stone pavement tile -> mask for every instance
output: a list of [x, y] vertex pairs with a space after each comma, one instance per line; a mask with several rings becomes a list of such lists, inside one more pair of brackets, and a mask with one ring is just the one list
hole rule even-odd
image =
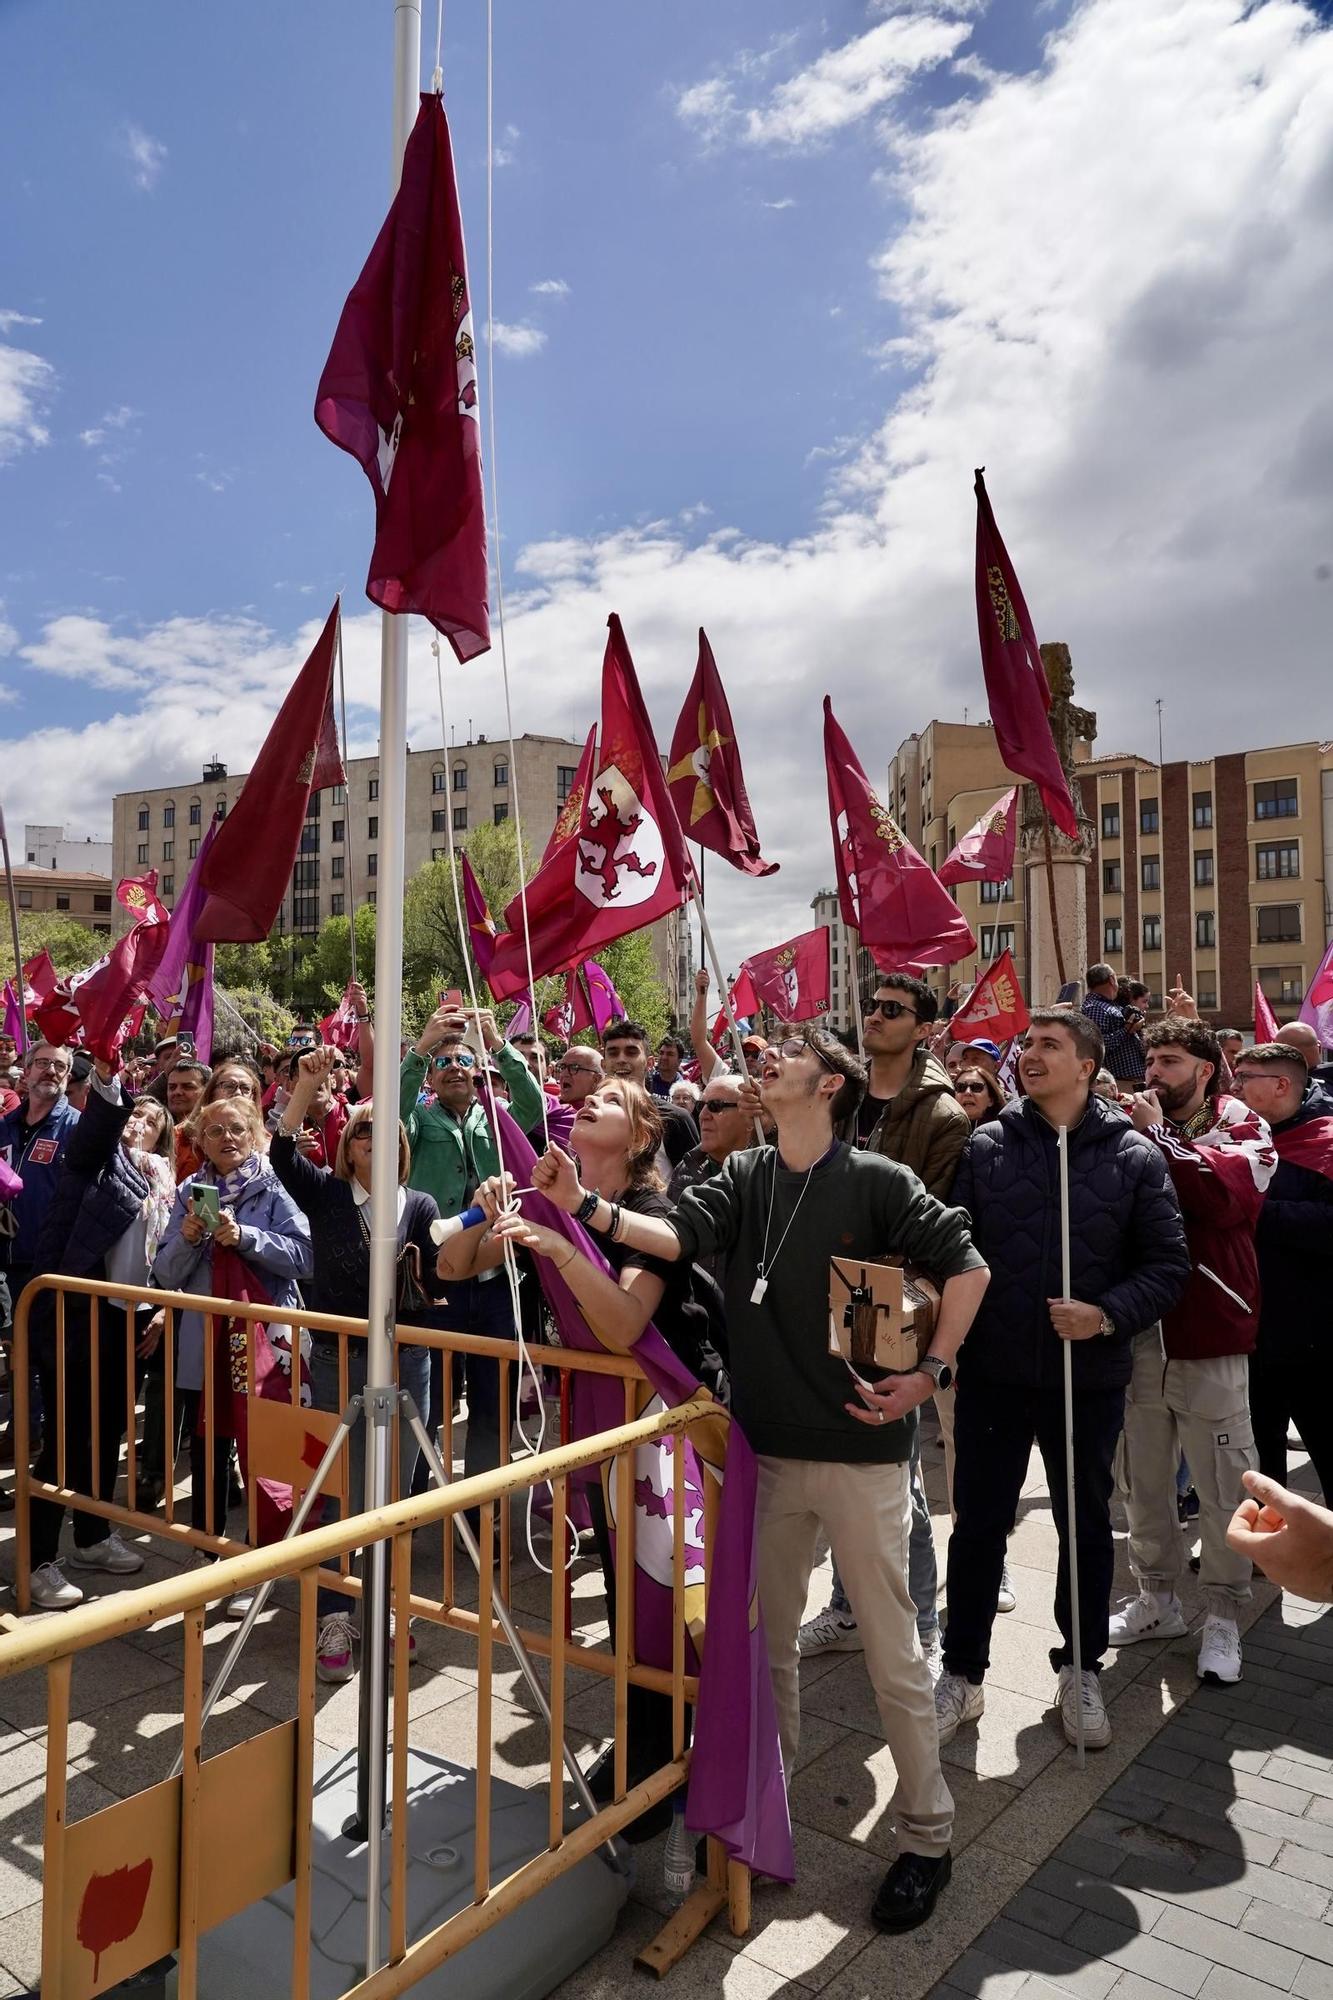
[[974, 1946], [970, 1948], [948, 1969], [948, 1985], [956, 1991], [972, 1996], [972, 2000], [1012, 2000], [1031, 1975], [1006, 1965]]
[[1284, 1990], [1224, 1966], [1215, 1966], [1210, 1969], [1199, 2000], [1272, 2000], [1275, 1993]]
[[[1154, 1927], [1154, 1937], [1253, 1977], [1261, 1978], [1284, 1989], [1289, 1988], [1299, 1967], [1301, 1953], [1268, 1942], [1263, 1933], [1251, 1934], [1246, 1924], [1235, 1928], [1188, 1909], [1170, 1908]], [[1284, 1913], [1273, 1911], [1269, 1914], [1280, 1918]]]
[[[1165, 1856], [1150, 1859], [1139, 1855], [1126, 1856], [1114, 1879], [1114, 1887], [1128, 1891], [1137, 1911], [1140, 1897], [1163, 1904], [1174, 1904], [1193, 1909], [1225, 1923], [1239, 1924], [1252, 1896], [1246, 1878], [1235, 1884], [1228, 1870], [1221, 1879], [1213, 1880], [1200, 1862], [1193, 1870], [1175, 1867]], [[1143, 1929], [1152, 1928], [1150, 1922], [1143, 1920]]]
[[753, 1887], [751, 1932], [744, 1938], [732, 1937], [724, 1914], [715, 1920], [705, 1935], [726, 1949], [814, 1990], [823, 1990], [876, 1935], [868, 1913], [886, 1869], [883, 1858], [799, 1824], [794, 1827], [797, 1875], [792, 1887], [758, 1880]]
[[[92, 1777], [123, 1799], [167, 1777], [182, 1749], [182, 1728], [178, 1689], [174, 1686], [169, 1698], [163, 1699], [161, 1693], [131, 1694], [99, 1711], [94, 1724], [71, 1724], [70, 1745], [73, 1768]], [[206, 1759], [274, 1726], [273, 1719], [248, 1702], [224, 1700], [204, 1727], [203, 1748]]]
[[[0, 1917], [6, 1918], [32, 1904], [41, 1893], [45, 1798], [45, 1766], [25, 1777], [0, 1765]], [[67, 1789], [68, 1820], [73, 1823], [116, 1803], [114, 1793], [88, 1774], [74, 1773], [69, 1777]], [[9, 1958], [0, 1943], [0, 1963], [19, 1973], [24, 1969]]]
[[[1229, 1739], [1230, 1724], [1224, 1718], [1203, 1716], [1191, 1705], [1178, 1712], [1163, 1730], [1154, 1747], [1176, 1749], [1198, 1762], [1216, 1763], [1234, 1769], [1261, 1773], [1272, 1754], [1266, 1747], [1250, 1748]], [[1217, 1733], [1203, 1733], [1210, 1728]]]
[[1279, 1750], [1271, 1756], [1265, 1766], [1262, 1775], [1271, 1781], [1306, 1790], [1322, 1800], [1333, 1801], [1333, 1772], [1319, 1769], [1313, 1762], [1286, 1757]]
[[[1087, 1909], [1146, 1932], [1152, 1929], [1167, 1907], [1166, 1900], [1157, 1894], [1149, 1868], [1140, 1864], [1141, 1881], [1131, 1865], [1136, 1857], [1126, 1857], [1126, 1867], [1110, 1882], [1066, 1862], [1063, 1847], [1034, 1874], [1032, 1886], [1078, 1909]], [[1176, 1886], [1188, 1885], [1192, 1878], [1176, 1870], [1173, 1879]], [[1234, 1921], [1243, 1911], [1246, 1900], [1241, 1898]]]
[[1139, 1974], [1126, 1972], [1122, 1974], [1111, 1991], [1110, 2000], [1176, 2000], [1170, 1990]]
[[[1312, 1793], [1308, 1788], [1302, 1789], [1274, 1780], [1269, 1776], [1210, 1763], [1199, 1767], [1196, 1782], [1235, 1797], [1252, 1800], [1298, 1816], [1304, 1815], [1311, 1809]], [[1314, 1806], [1327, 1805], [1331, 1802], [1315, 1800]], [[1326, 1817], [1317, 1811], [1314, 1817]]]
[[[163, 1660], [154, 1661], [123, 1641], [109, 1641], [81, 1653], [74, 1661], [71, 1677], [70, 1710], [72, 1718], [91, 1714], [129, 1689], [157, 1686], [177, 1679], [179, 1667]], [[0, 1680], [0, 1719], [27, 1732], [44, 1729], [46, 1720], [47, 1677], [44, 1670], [35, 1670]]]
[[[1328, 1892], [1314, 1884], [1247, 1859], [1238, 1873], [1233, 1861], [1221, 1855], [1204, 1855], [1195, 1867], [1194, 1878], [1203, 1887], [1233, 1887], [1233, 1892], [1252, 1900], [1257, 1899], [1311, 1917], [1322, 1917], [1329, 1904]], [[1219, 1915], [1218, 1911], [1199, 1901], [1206, 1914]]]
[[[793, 1818], [843, 1840], [853, 1840], [890, 1859], [897, 1851], [897, 1834], [891, 1804], [898, 1777], [888, 1747], [882, 1739], [849, 1729], [819, 1756], [799, 1768], [791, 1786], [790, 1801]], [[972, 1773], [949, 1768], [946, 1772], [955, 1803], [954, 1859], [1018, 1794], [1014, 1787], [998, 1781], [978, 1781]]]
[[[1240, 1823], [1230, 1812], [1199, 1812], [1184, 1807], [1164, 1806], [1154, 1823], [1155, 1829], [1163, 1836], [1206, 1850], [1210, 1849], [1231, 1859], [1238, 1875], [1243, 1864], [1254, 1860], [1265, 1867], [1272, 1864], [1281, 1845], [1281, 1836]], [[1249, 1808], [1261, 1813], [1264, 1808]]]
[[1197, 1995], [1209, 1970], [1209, 1961], [1153, 1934], [1148, 1935], [1090, 1912], [1083, 1914], [1066, 1939], [1067, 1946], [1087, 1953], [1105, 1966], [1134, 1971], [1176, 1993], [1191, 1996]]
[[1246, 1799], [1236, 1799], [1227, 1809], [1227, 1817], [1233, 1825], [1248, 1828], [1282, 1841], [1291, 1840], [1322, 1854], [1333, 1856], [1333, 1828], [1312, 1818], [1295, 1816]]
[[1139, 1753], [1139, 1763], [1173, 1777], [1190, 1778], [1198, 1769], [1200, 1758], [1160, 1737], [1146, 1745]]
[[0, 1979], [0, 1995], [34, 1994], [38, 1991], [41, 1969], [41, 1937], [42, 1905], [39, 1899], [0, 1918], [0, 1963], [4, 1968], [4, 1975]]
[[1320, 1960], [1306, 1958], [1301, 1967], [1292, 1990], [1302, 2000], [1333, 2000], [1333, 1970]]
[[[1046, 1696], [1021, 1693], [987, 1679], [985, 1712], [978, 1724], [965, 1726], [940, 1752], [947, 1776], [954, 1770], [966, 1770], [985, 1780], [998, 1779], [1019, 1787], [1025, 1786], [1057, 1758], [1065, 1747], [1057, 1713]], [[1039, 1689], [1052, 1688], [1048, 1662], [1043, 1658], [1040, 1678], [1033, 1684]]]
[[[491, 1706], [491, 1760], [493, 1775], [524, 1788], [545, 1787], [549, 1768], [550, 1743], [546, 1725], [512, 1704], [496, 1699]], [[477, 1725], [477, 1697], [465, 1692], [459, 1699], [412, 1720], [410, 1739], [413, 1748], [428, 1751], [470, 1769], [476, 1769]], [[585, 1766], [590, 1761], [591, 1741], [572, 1727], [565, 1739]], [[566, 1779], [567, 1796], [573, 1796]]]
[[1006, 1915], [1014, 1921], [1054, 1938], [1060, 1938], [1072, 1928], [1080, 1914], [1080, 1906], [1051, 1893], [1034, 1879], [1029, 1881], [1006, 1905]]
[[[1022, 1886], [1028, 1866], [974, 1846], [954, 1859], [953, 1876], [929, 1923], [902, 1937], [888, 1937], [877, 1933], [846, 1969], [819, 1990], [830, 2000], [921, 2000], [944, 1974], [954, 1979], [953, 1963], [975, 1936]], [[1009, 1987], [1002, 1981], [998, 1987], [987, 1981], [982, 1989], [986, 2000], [1008, 1999]]]
[[1294, 1842], [1283, 1846], [1273, 1864], [1274, 1870], [1333, 1891], [1333, 1857], [1311, 1851]]
[[1253, 1935], [1333, 1966], [1333, 1927], [1326, 1923], [1263, 1903], [1255, 1902], [1243, 1921], [1242, 1928]]
[[1011, 1967], [1038, 1975], [1081, 2000], [1104, 2000], [1119, 1975], [1119, 1967], [1099, 1962], [1098, 1956], [1075, 1948], [1061, 1940], [1053, 1939], [1002, 1916], [982, 1931], [977, 1941], [980, 1951]]
[[[1037, 1626], [1045, 1635], [1053, 1632], [1053, 1574], [1049, 1569], [1030, 1566], [1017, 1560], [1010, 1548], [1009, 1573], [1017, 1601], [1013, 1612], [1004, 1614], [997, 1623]], [[943, 1583], [943, 1566], [940, 1579]]]

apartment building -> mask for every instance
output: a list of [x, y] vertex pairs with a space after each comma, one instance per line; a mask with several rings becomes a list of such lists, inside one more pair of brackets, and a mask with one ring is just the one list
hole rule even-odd
[[110, 876], [112, 858], [111, 843], [86, 837], [80, 839], [70, 838], [63, 825], [28, 825], [24, 828], [24, 852], [27, 865], [40, 868], [62, 870], [91, 875]]
[[849, 1032], [855, 1027], [854, 989], [863, 993], [875, 978], [875, 967], [869, 951], [860, 945], [858, 934], [847, 926], [842, 918], [836, 889], [823, 889], [817, 892], [811, 903], [816, 926], [830, 929], [830, 1003], [828, 1023], [840, 1032]]
[[110, 938], [118, 905], [114, 903], [112, 878], [107, 874], [89, 870], [15, 865], [13, 871], [17, 906], [20, 916], [32, 913], [58, 913], [86, 925], [95, 935]]

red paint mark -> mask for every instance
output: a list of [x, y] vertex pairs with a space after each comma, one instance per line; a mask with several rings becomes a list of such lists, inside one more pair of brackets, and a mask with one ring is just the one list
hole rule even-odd
[[304, 1432], [301, 1459], [303, 1464], [312, 1468], [317, 1468], [322, 1460], [325, 1448], [323, 1441], [316, 1435]]
[[153, 1871], [153, 1859], [149, 1857], [137, 1864], [123, 1867], [106, 1874], [93, 1873], [89, 1878], [81, 1902], [76, 1929], [77, 1940], [94, 1956], [94, 1983], [99, 1976], [100, 1956], [109, 1948], [132, 1937], [141, 1922]]

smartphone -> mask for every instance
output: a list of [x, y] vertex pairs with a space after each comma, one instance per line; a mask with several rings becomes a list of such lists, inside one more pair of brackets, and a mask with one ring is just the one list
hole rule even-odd
[[193, 1062], [196, 1058], [196, 1043], [193, 1034], [188, 1031], [179, 1031], [177, 1038], [177, 1060], [187, 1060]]
[[190, 1188], [192, 1212], [203, 1221], [210, 1231], [218, 1229], [221, 1218], [219, 1189], [213, 1184], [194, 1181]]
[[455, 1009], [461, 1009], [463, 1005], [463, 996], [460, 989], [449, 989], [439, 991], [439, 1006]]

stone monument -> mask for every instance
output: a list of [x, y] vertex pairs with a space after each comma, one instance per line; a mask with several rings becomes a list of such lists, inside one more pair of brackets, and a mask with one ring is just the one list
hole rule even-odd
[[1087, 948], [1087, 872], [1095, 841], [1093, 821], [1083, 807], [1074, 746], [1096, 740], [1096, 714], [1073, 701], [1074, 679], [1069, 646], [1055, 642], [1039, 647], [1052, 699], [1048, 717], [1060, 762], [1067, 778], [1079, 827], [1078, 840], [1072, 840], [1049, 823], [1035, 785], [1023, 786], [1020, 831], [1021, 861], [1024, 871], [1025, 944], [1029, 1002], [1035, 1006], [1053, 1004], [1063, 983], [1083, 978]]

